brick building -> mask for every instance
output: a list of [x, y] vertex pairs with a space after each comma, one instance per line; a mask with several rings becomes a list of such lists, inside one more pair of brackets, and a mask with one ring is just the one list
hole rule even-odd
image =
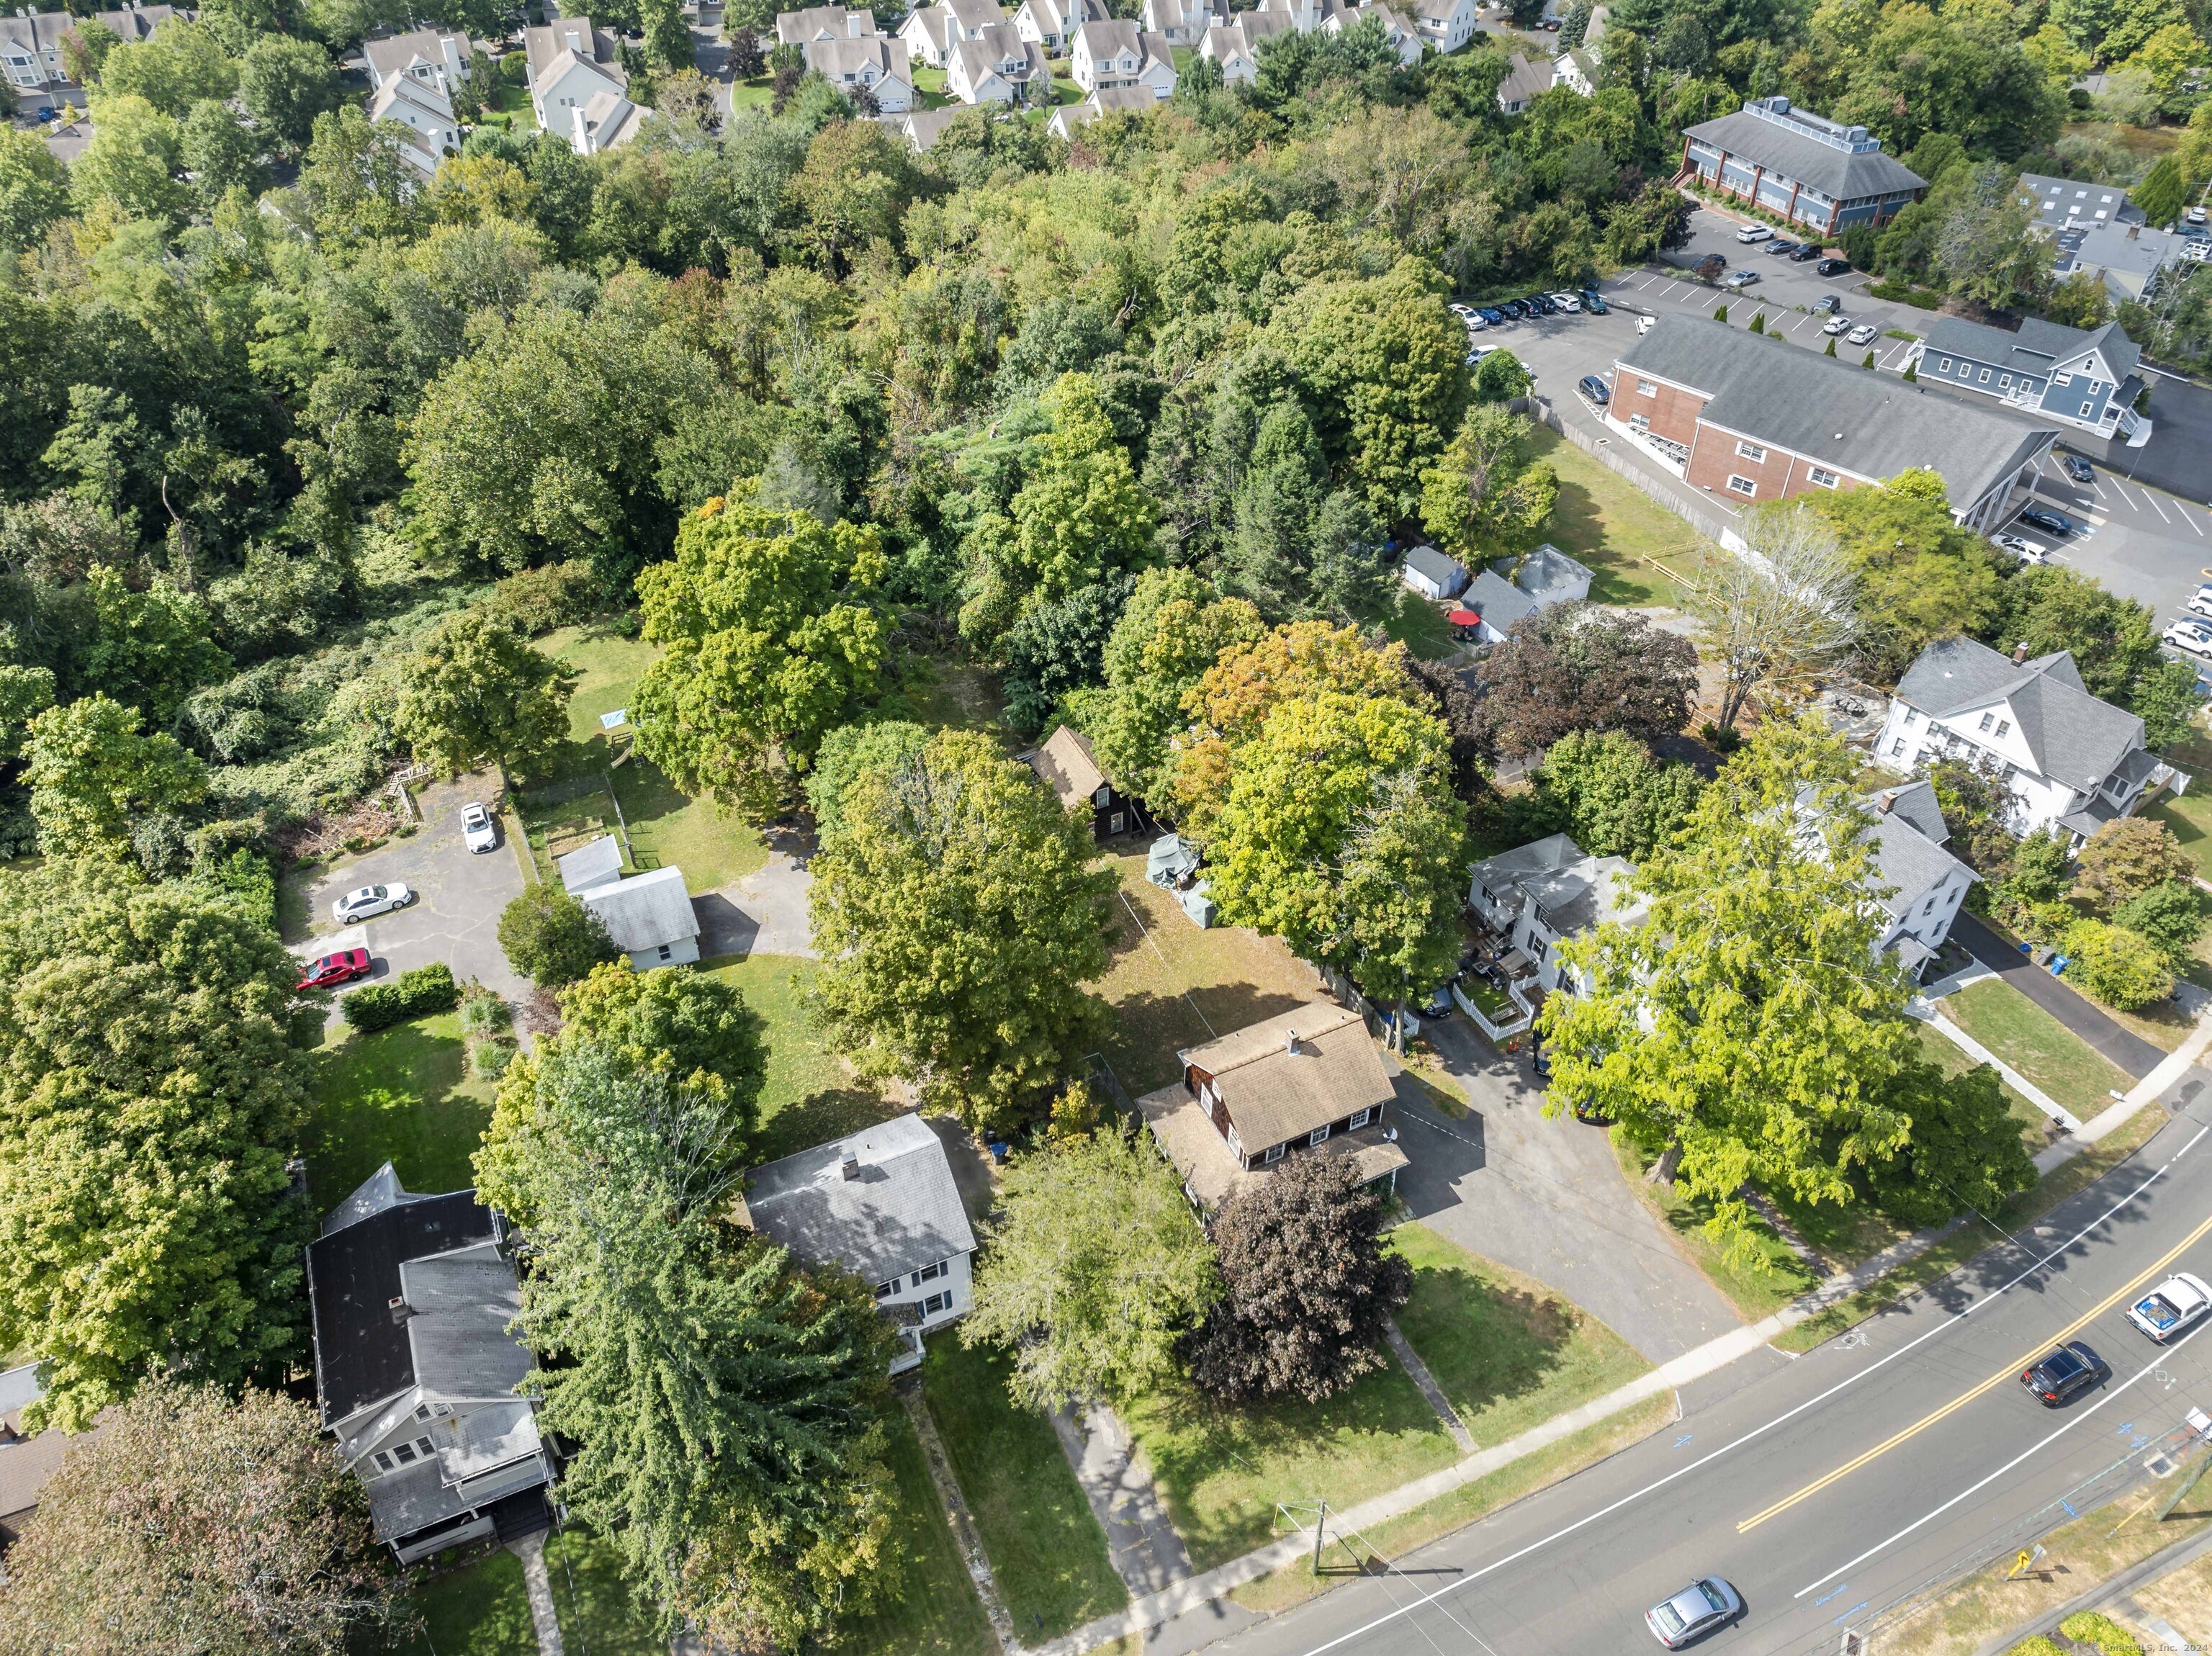
[[1927, 182], [1881, 149], [1881, 143], [1861, 126], [1846, 126], [1792, 107], [1786, 98], [1772, 97], [1746, 103], [1740, 112], [1686, 129], [1680, 179], [1696, 176], [1706, 185], [1753, 203], [1765, 210], [1828, 237], [1851, 223], [1881, 224], [1920, 197]]
[[1664, 315], [1616, 360], [1606, 419], [1692, 487], [1735, 507], [1826, 489], [1877, 483], [1914, 467], [1933, 470], [1943, 479], [1955, 519], [1983, 533], [1997, 528], [2023, 496], [2058, 432], [1997, 410], [1977, 409], [1807, 349], [1715, 321]]

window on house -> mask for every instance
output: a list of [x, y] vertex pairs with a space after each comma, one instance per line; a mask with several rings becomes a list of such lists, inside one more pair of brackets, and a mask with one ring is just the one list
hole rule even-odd
[[1632, 429], [1637, 432], [1648, 434], [1650, 429], [1650, 423], [1648, 416], [1639, 412], [1630, 416]]
[[1267, 1148], [1262, 1158], [1264, 1163], [1272, 1163], [1281, 1160], [1286, 1152], [1287, 1144], [1279, 1143]]
[[1916, 710], [1906, 708], [1903, 722], [1907, 728], [1913, 726], [1917, 721], [1917, 714]]
[[2091, 416], [2094, 406], [2093, 401], [2085, 401], [2081, 403], [2080, 413], [2081, 416], [2087, 417]]
[[2059, 385], [2069, 385], [2072, 382], [2072, 375], [2069, 373], [2058, 373], [2054, 376], [2053, 383]]
[[1763, 461], [1766, 454], [1765, 447], [1748, 441], [1739, 440], [1736, 446], [1737, 456], [1756, 462]]
[[379, 1451], [372, 1457], [373, 1462], [380, 1473], [388, 1473], [394, 1470], [393, 1458], [389, 1453]]
[[1999, 375], [1998, 383], [2001, 388], [2008, 390], [2011, 385], [2012, 378], [2008, 373]]
[[1922, 911], [1923, 917], [1931, 914], [1935, 905], [1936, 899], [1932, 895], [1924, 901]]
[[1727, 486], [1730, 491], [1747, 497], [1755, 496], [1757, 486], [1753, 480], [1737, 475], [1732, 475], [1729, 477]]
[[923, 1268], [911, 1274], [910, 1286], [918, 1287], [924, 1282], [939, 1279], [947, 1273], [947, 1262], [941, 1261]]
[[659, 961], [665, 961], [672, 959], [672, 949], [671, 945], [664, 944], [658, 947], [657, 956]]
[[1978, 729], [1982, 732], [1986, 732], [1991, 730], [1996, 716], [1990, 713], [1985, 713], [1981, 718]]
[[1959, 367], [1959, 373], [1961, 378], [1971, 379], [1974, 366], [1970, 362], [1962, 361]]
[[1352, 1115], [1348, 1119], [1348, 1130], [1356, 1130], [1367, 1125], [1371, 1119], [1373, 1112], [1371, 1108], [1363, 1108]]
[[1906, 744], [1905, 738], [1899, 737], [1894, 740], [1892, 749], [1892, 756], [1896, 757], [1902, 756], [1905, 751]]
[[939, 1292], [930, 1295], [921, 1303], [924, 1316], [934, 1315], [951, 1308], [951, 1296], [948, 1293]]
[[1952, 366], [1952, 359], [1947, 355], [1941, 358], [1939, 363], [1939, 372], [1948, 373]]
[[1991, 373], [1988, 367], [1984, 367], [1981, 371], [1979, 376], [1979, 382], [1984, 384], [1990, 383]]
[[1330, 1126], [1323, 1125], [1310, 1133], [1308, 1142], [1310, 1147], [1317, 1147], [1328, 1139], [1331, 1131]]
[[1656, 397], [1658, 388], [1655, 382], [1640, 379], [1637, 382], [1637, 391], [1639, 395]]
[[418, 1404], [414, 1412], [415, 1418], [419, 1422], [428, 1422], [432, 1416], [432, 1407], [427, 1401]]
[[1840, 478], [1838, 474], [1818, 466], [1811, 466], [1808, 470], [1809, 481], [1815, 486], [1833, 489], [1839, 485]]
[[874, 1296], [879, 1300], [888, 1298], [898, 1291], [899, 1284], [896, 1278], [875, 1285]]
[[2008, 734], [2010, 728], [2009, 719], [1999, 721], [1994, 734], [2000, 738], [2003, 737]]

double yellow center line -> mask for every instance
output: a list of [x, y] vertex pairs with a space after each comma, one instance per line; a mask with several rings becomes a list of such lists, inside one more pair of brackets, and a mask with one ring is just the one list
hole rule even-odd
[[2039, 1344], [2036, 1348], [1907, 1428], [1794, 1493], [1737, 1524], [1739, 1533], [1746, 1532], [1786, 1511], [1936, 1425], [1995, 1386], [2021, 1372], [2039, 1356], [2071, 1337], [2098, 1316], [2136, 1291], [2144, 1283], [2161, 1274], [2181, 1254], [2212, 1230], [2212, 1216], [2208, 1218], [2168, 1253], [2064, 1329]]

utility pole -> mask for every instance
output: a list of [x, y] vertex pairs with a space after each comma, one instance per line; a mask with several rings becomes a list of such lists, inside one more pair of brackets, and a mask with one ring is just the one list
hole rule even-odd
[[1328, 1511], [1325, 1497], [1321, 1501], [1315, 1530], [1315, 1544], [1311, 1564], [1311, 1573], [1317, 1577], [1320, 1573], [1326, 1519]]

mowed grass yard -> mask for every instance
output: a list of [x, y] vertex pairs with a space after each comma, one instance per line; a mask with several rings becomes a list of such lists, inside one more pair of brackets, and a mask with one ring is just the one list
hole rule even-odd
[[2132, 1083], [2128, 1076], [2008, 984], [1984, 979], [1939, 1002], [1941, 1010], [1971, 1036], [2063, 1107], [2086, 1120], [2111, 1105], [2112, 1091], [2125, 1092]]
[[1108, 859], [1121, 877], [1121, 891], [1110, 913], [1119, 929], [1106, 978], [1092, 986], [1114, 1009], [1114, 1026], [1103, 1048], [1108, 1060], [1133, 1097], [1168, 1084], [1181, 1074], [1175, 1053], [1323, 996], [1315, 974], [1279, 940], [1242, 927], [1198, 928], [1168, 894], [1146, 880], [1146, 850], [1120, 850]]
[[[402, 1649], [410, 1656], [536, 1656], [538, 1651], [520, 1560], [502, 1548], [441, 1574], [418, 1576], [411, 1597], [423, 1623], [420, 1634]], [[656, 1634], [652, 1617], [635, 1602], [621, 1573], [618, 1555], [608, 1539], [574, 1526], [548, 1538], [544, 1555], [556, 1613], [568, 1647], [595, 1656], [664, 1656], [668, 1644]]]
[[929, 1340], [923, 1374], [927, 1402], [1016, 1628], [1025, 1641], [1041, 1642], [1125, 1606], [1128, 1592], [1111, 1564], [1105, 1537], [1063, 1453], [1054, 1426], [1044, 1415], [1016, 1403], [1006, 1390], [1012, 1361], [1002, 1352], [964, 1347], [956, 1329], [946, 1329]]
[[[1978, 1062], [1928, 1023], [1921, 1023], [1918, 1030], [1923, 1055], [1949, 1077], [1955, 1077], [1981, 1066]], [[2032, 1154], [2051, 1143], [2048, 1116], [2001, 1079], [2000, 1087], [2014, 1117], [2020, 1121], [2024, 1139]]]
[[469, 1077], [459, 1014], [441, 1014], [364, 1034], [337, 1022], [313, 1061], [313, 1112], [304, 1142], [311, 1195], [319, 1213], [326, 1213], [389, 1159], [406, 1189], [422, 1193], [467, 1189], [475, 1183], [471, 1160], [489, 1118], [495, 1083]]
[[896, 1482], [890, 1533], [894, 1555], [877, 1610], [850, 1623], [836, 1648], [854, 1656], [999, 1656], [999, 1646], [939, 1502], [913, 1423], [895, 1405], [886, 1417], [888, 1459]]
[[1686, 1253], [1748, 1322], [1765, 1318], [1810, 1289], [1819, 1279], [1814, 1272], [1768, 1225], [1753, 1217], [1745, 1246], [1732, 1253], [1711, 1237], [1705, 1228], [1712, 1214], [1709, 1203], [1692, 1200], [1680, 1192], [1645, 1182], [1644, 1174], [1656, 1155], [1638, 1146], [1622, 1128], [1612, 1129], [1612, 1143], [1630, 1191], [1672, 1230]]
[[856, 1079], [827, 1047], [805, 1016], [801, 998], [820, 969], [817, 962], [798, 956], [757, 955], [704, 966], [702, 969], [740, 990], [760, 1022], [769, 1055], [760, 1105], [762, 1128], [755, 1160], [765, 1162], [890, 1118], [898, 1108], [872, 1083]]
[[1413, 1295], [1397, 1319], [1401, 1331], [1427, 1367], [1478, 1444], [1487, 1447], [1626, 1383], [1651, 1367], [1612, 1330], [1530, 1278], [1463, 1250], [1419, 1222], [1407, 1222], [1390, 1232], [1393, 1246], [1414, 1271]]
[[1590, 567], [1595, 574], [1589, 597], [1607, 605], [1680, 607], [1680, 593], [1673, 575], [1650, 560], [1681, 573], [1685, 559], [1693, 555], [1700, 539], [1694, 530], [1632, 484], [1558, 434], [1539, 426], [1531, 445], [1532, 454], [1551, 464], [1560, 482], [1557, 505], [1544, 537]]

